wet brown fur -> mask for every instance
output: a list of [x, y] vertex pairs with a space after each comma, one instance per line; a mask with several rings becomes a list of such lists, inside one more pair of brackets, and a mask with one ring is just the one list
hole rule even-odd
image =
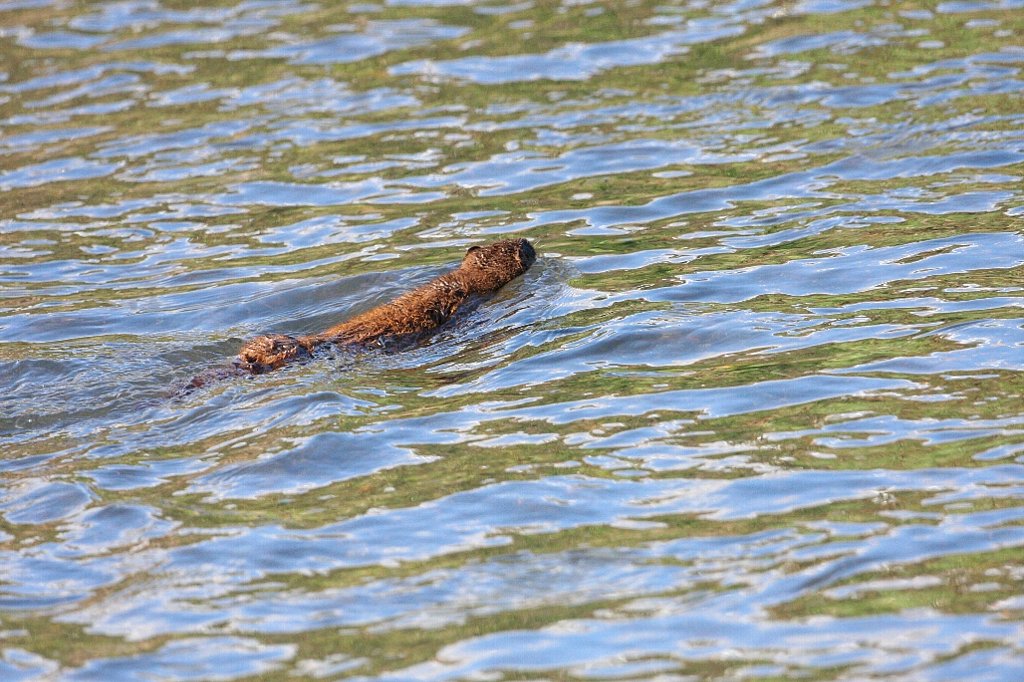
[[524, 273], [533, 263], [536, 257], [532, 246], [526, 239], [509, 239], [469, 249], [458, 268], [389, 302], [332, 327], [321, 333], [305, 336], [267, 335], [256, 337], [243, 345], [236, 362], [237, 366], [250, 373], [262, 373], [281, 366], [294, 359], [308, 356], [316, 347], [325, 343], [366, 345], [393, 340], [413, 339], [442, 325], [472, 296], [490, 294]]

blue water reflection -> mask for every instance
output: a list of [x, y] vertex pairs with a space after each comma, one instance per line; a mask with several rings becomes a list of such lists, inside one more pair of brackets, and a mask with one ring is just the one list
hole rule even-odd
[[[196, 7], [150, 0], [90, 4], [0, 0], [0, 528], [0, 679], [841, 679], [1018, 679], [1022, 637], [1024, 266], [1021, 4], [1018, 0], [903, 6], [864, 1], [627, 3], [412, 0], [337, 4], [260, 0]], [[224, 371], [244, 339], [263, 332], [315, 333], [444, 273], [470, 246], [509, 236], [530, 238], [541, 256], [530, 271], [409, 349], [326, 348], [308, 361], [259, 376], [230, 376], [184, 391], [191, 377]]]

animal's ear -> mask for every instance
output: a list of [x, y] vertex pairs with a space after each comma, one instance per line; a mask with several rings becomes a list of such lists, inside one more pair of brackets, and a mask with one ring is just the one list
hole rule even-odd
[[474, 252], [475, 251], [481, 250], [482, 247], [478, 246], [472, 246], [467, 250], [466, 255], [470, 255], [469, 254]]

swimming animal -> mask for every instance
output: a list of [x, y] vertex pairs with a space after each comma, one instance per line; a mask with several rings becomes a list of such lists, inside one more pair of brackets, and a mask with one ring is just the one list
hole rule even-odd
[[[280, 367], [293, 360], [309, 357], [316, 347], [326, 344], [372, 346], [415, 341], [445, 323], [471, 297], [490, 294], [526, 272], [536, 260], [535, 248], [525, 238], [498, 241], [487, 245], [470, 247], [458, 267], [403, 295], [317, 334], [297, 336], [270, 334], [255, 337], [244, 344], [234, 363], [236, 373], [261, 374]], [[199, 374], [186, 388], [197, 388], [206, 384], [209, 379]]]

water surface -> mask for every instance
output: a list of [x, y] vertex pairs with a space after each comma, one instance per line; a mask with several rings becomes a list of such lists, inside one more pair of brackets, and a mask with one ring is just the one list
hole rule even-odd
[[[3, 680], [300, 679], [814, 679], [1017, 680], [1024, 655], [1024, 53], [1024, 2], [651, 2], [398, 0], [341, 4], [280, 0], [81, 3], [5, 0], [0, 6], [0, 670]], [[173, 397], [194, 373], [223, 365], [252, 334], [315, 332], [451, 268], [469, 246], [515, 235], [533, 240], [542, 256], [526, 275], [408, 352], [326, 352], [311, 362]]]

